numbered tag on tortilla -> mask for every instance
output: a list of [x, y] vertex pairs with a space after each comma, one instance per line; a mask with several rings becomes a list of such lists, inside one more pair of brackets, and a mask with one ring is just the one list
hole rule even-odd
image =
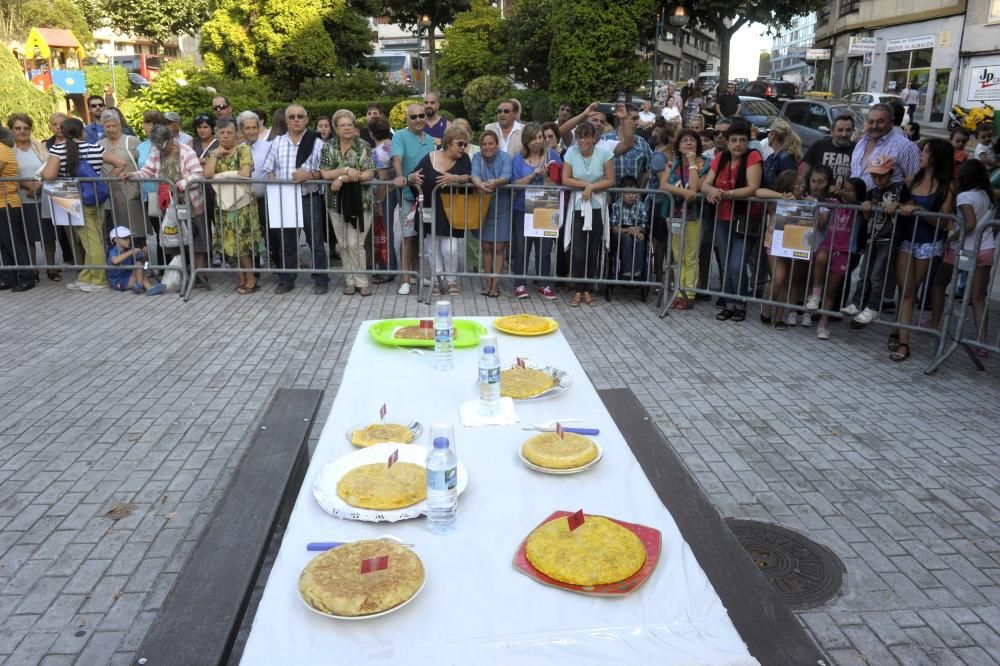
[[570, 531], [573, 531], [582, 525], [585, 521], [583, 510], [581, 509], [574, 513], [567, 516], [567, 520], [568, 526]]

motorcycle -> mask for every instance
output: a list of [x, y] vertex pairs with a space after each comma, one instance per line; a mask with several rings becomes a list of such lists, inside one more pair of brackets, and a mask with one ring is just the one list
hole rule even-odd
[[981, 107], [977, 107], [968, 109], [957, 104], [953, 106], [949, 115], [950, 117], [948, 125], [949, 131], [962, 127], [971, 132], [974, 133], [979, 125], [984, 122], [992, 123], [994, 118], [994, 108], [984, 101]]

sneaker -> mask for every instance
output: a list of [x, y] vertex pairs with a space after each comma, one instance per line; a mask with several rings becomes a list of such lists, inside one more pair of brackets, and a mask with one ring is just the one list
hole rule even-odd
[[523, 285], [519, 285], [514, 291], [514, 296], [519, 299], [529, 298], [529, 294], [527, 288]]
[[143, 289], [141, 284], [136, 283], [132, 286], [132, 290], [134, 294], [139, 295], [142, 293], [142, 289]]
[[399, 287], [397, 291], [398, 295], [410, 295], [410, 282], [403, 282]]
[[869, 324], [877, 317], [877, 313], [869, 307], [866, 306], [862, 311], [853, 318], [854, 322], [861, 325], [865, 325]]
[[813, 324], [812, 319], [812, 315], [809, 312], [803, 313], [799, 316], [799, 325], [803, 327], [812, 327]]
[[854, 317], [858, 315], [859, 311], [857, 307], [852, 303], [841, 309], [841, 313], [849, 317]]
[[104, 284], [100, 284], [82, 283], [79, 288], [81, 291], [90, 293], [95, 292], [106, 290], [108, 289], [108, 286]]
[[817, 294], [811, 294], [807, 299], [805, 303], [805, 308], [809, 311], [814, 311], [819, 309], [820, 303], [820, 296]]
[[545, 286], [537, 289], [537, 293], [546, 299], [551, 300], [556, 300], [556, 293], [551, 286]]
[[157, 283], [157, 284], [148, 289], [145, 294], [147, 296], [153, 296], [163, 294], [165, 291], [165, 286], [161, 283]]
[[797, 317], [795, 312], [790, 311], [785, 314], [783, 318], [783, 322], [789, 327], [796, 326], [798, 322]]
[[69, 283], [66, 286], [67, 289], [74, 290], [80, 290], [83, 284], [83, 283], [77, 280]]
[[828, 329], [826, 325], [822, 324], [818, 326], [817, 333], [817, 338], [821, 340], [830, 340], [830, 334]]

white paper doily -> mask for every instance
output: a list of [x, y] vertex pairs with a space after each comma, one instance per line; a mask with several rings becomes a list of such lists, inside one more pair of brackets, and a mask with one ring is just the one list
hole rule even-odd
[[[398, 450], [398, 462], [406, 462], [426, 466], [427, 448], [411, 444], [382, 443], [352, 452], [326, 465], [320, 472], [313, 485], [313, 495], [322, 509], [331, 515], [342, 519], [375, 522], [394, 522], [418, 517], [427, 513], [426, 499], [403, 509], [383, 510], [374, 510], [358, 508], [348, 504], [337, 495], [337, 483], [346, 473], [355, 468], [372, 463], [386, 463], [393, 450]], [[468, 474], [463, 464], [459, 460], [458, 469], [457, 490], [460, 496], [468, 485]]]

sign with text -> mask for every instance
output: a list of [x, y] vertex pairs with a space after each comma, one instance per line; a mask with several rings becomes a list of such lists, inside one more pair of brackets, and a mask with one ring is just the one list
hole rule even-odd
[[980, 101], [991, 100], [1000, 100], [1000, 65], [990, 65], [970, 68], [970, 81], [968, 99]]
[[776, 203], [774, 230], [771, 251], [772, 256], [804, 260], [809, 260], [811, 255], [816, 215], [816, 204], [812, 202], [789, 200], [781, 200]]
[[807, 60], [830, 60], [831, 56], [831, 49], [806, 49], [805, 58]]
[[907, 51], [933, 48], [935, 44], [934, 34], [921, 36], [900, 38], [887, 40], [886, 45], [886, 52], [892, 52]]
[[863, 36], [854, 35], [849, 38], [848, 55], [865, 55], [870, 53], [874, 53], [876, 45], [876, 38]]

